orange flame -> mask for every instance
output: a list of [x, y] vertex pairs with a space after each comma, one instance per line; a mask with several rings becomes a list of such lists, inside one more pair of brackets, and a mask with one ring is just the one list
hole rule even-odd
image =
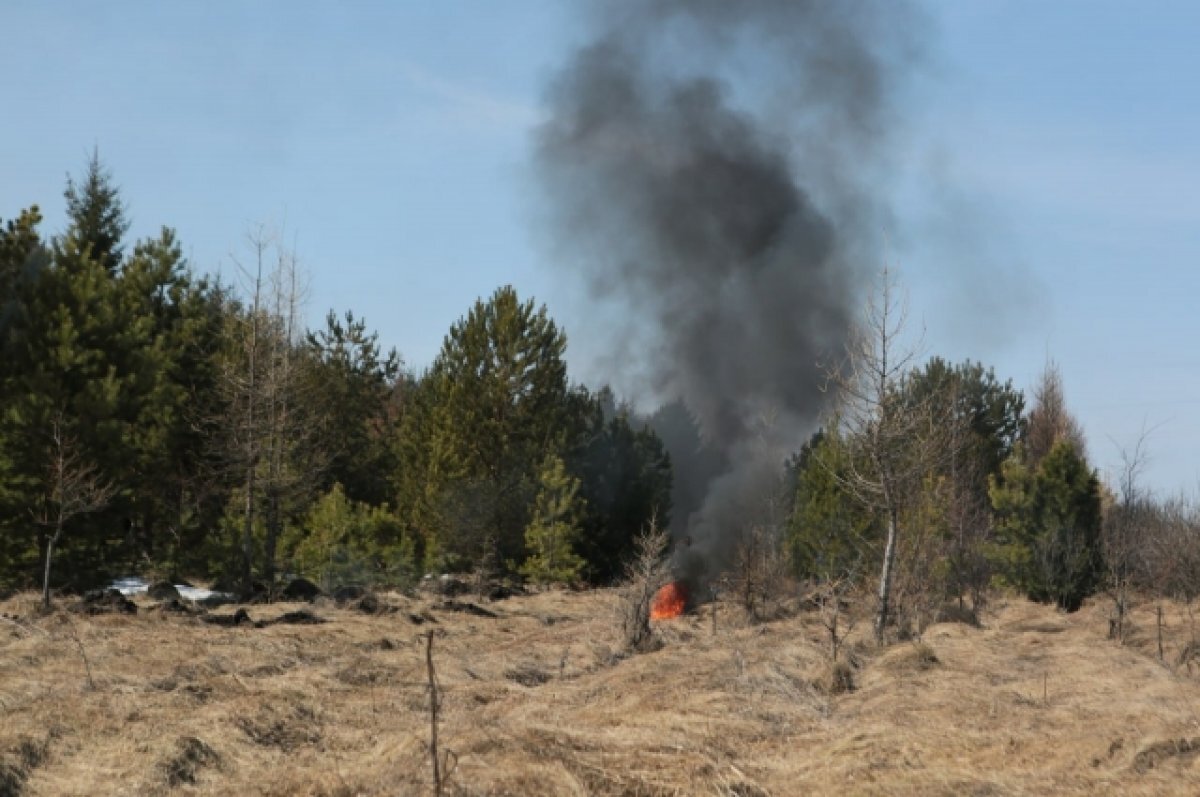
[[683, 614], [687, 601], [687, 593], [686, 586], [680, 581], [675, 581], [667, 584], [658, 590], [654, 597], [651, 607], [650, 618], [654, 620], [670, 619], [678, 617]]

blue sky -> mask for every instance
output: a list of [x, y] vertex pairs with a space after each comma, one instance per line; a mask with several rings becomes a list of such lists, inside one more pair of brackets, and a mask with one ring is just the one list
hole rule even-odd
[[[315, 325], [329, 308], [355, 310], [417, 369], [431, 361], [447, 328], [476, 298], [507, 282], [544, 302], [567, 331], [587, 306], [572, 299], [540, 228], [530, 162], [546, 79], [586, 34], [573, 4], [543, 0], [359, 3], [255, 2], [97, 4], [9, 0], [0, 10], [0, 90], [6, 110], [0, 129], [0, 218], [41, 204], [51, 233], [61, 230], [64, 176], [80, 170], [94, 144], [125, 193], [138, 238], [173, 225], [197, 270], [229, 274], [247, 230], [260, 223], [284, 225], [310, 275], [309, 316]], [[908, 99], [897, 178], [886, 190], [897, 211], [889, 239], [931, 354], [981, 360], [1021, 387], [1031, 386], [1049, 356], [1059, 361], [1069, 404], [1085, 426], [1094, 463], [1104, 472], [1116, 468], [1118, 447], [1132, 445], [1143, 425], [1151, 428], [1149, 482], [1161, 492], [1194, 491], [1200, 482], [1200, 323], [1194, 310], [1200, 291], [1200, 48], [1200, 3], [1012, 0], [926, 3], [927, 57]], [[576, 341], [569, 354], [574, 376], [590, 382], [587, 341]]]

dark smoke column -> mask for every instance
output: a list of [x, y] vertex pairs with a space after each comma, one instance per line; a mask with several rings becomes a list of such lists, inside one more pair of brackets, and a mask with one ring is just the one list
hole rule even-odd
[[[607, 374], [613, 384], [662, 401], [682, 400], [695, 415], [707, 444], [718, 449], [728, 466], [721, 474], [707, 474], [704, 504], [687, 520], [698, 549], [719, 560], [746, 522], [752, 521], [787, 457], [813, 429], [823, 407], [820, 363], [838, 355], [857, 303], [860, 279], [879, 264], [877, 243], [888, 215], [875, 194], [886, 172], [888, 132], [892, 118], [891, 86], [909, 63], [908, 16], [902, 4], [812, 0], [663, 0], [601, 4], [594, 9], [595, 35], [556, 75], [548, 91], [550, 119], [539, 132], [537, 163], [559, 255], [591, 296], [621, 309], [622, 325], [588, 330], [607, 339], [622, 372]], [[675, 460], [693, 452], [672, 451]]]

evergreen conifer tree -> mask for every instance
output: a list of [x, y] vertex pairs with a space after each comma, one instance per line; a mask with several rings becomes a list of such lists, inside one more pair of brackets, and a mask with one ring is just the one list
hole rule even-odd
[[499, 562], [521, 562], [524, 558], [524, 534], [539, 467], [545, 455], [559, 445], [567, 418], [567, 386], [564, 353], [567, 340], [542, 307], [536, 309], [532, 300], [521, 302], [512, 286], [499, 288], [486, 303], [479, 299], [466, 317], [453, 325], [432, 368], [424, 379], [426, 391], [418, 434], [427, 450], [423, 472], [413, 472], [412, 477], [423, 480], [424, 531], [433, 537], [429, 548], [464, 565], [480, 561], [485, 544], [493, 545]]
[[123, 252], [121, 242], [129, 227], [125, 207], [108, 171], [100, 160], [98, 148], [94, 148], [82, 179], [77, 182], [69, 176], [64, 194], [69, 225], [67, 240], [81, 252], [86, 249], [91, 258], [111, 273], [116, 271], [122, 262]]
[[525, 530], [525, 545], [528, 556], [521, 568], [521, 573], [537, 584], [568, 583], [578, 578], [585, 562], [573, 550], [579, 533], [583, 503], [579, 496], [580, 480], [569, 474], [561, 457], [553, 454], [546, 457], [539, 474], [539, 488], [531, 519]]
[[1023, 449], [1005, 465], [1002, 481], [993, 479], [992, 502], [997, 514], [997, 544], [993, 552], [1007, 578], [1036, 601], [1052, 601], [1070, 612], [1078, 609], [1084, 599], [1098, 588], [1102, 575], [1101, 534], [1101, 511], [1099, 481], [1069, 439], [1056, 442], [1038, 465], [1032, 468], [1023, 460]]

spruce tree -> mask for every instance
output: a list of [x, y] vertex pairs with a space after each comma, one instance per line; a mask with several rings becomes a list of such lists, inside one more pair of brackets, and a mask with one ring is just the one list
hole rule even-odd
[[1008, 580], [1025, 590], [1032, 599], [1057, 603], [1062, 608], [1073, 611], [1099, 587], [1102, 572], [1100, 491], [1098, 480], [1088, 465], [1082, 429], [1066, 408], [1061, 375], [1055, 363], [1048, 364], [1034, 393], [1035, 401], [1019, 443], [999, 473], [990, 478], [991, 502], [995, 512], [996, 536], [993, 557]]
[[82, 178], [77, 182], [69, 176], [64, 194], [69, 226], [68, 236], [81, 251], [86, 248], [92, 259], [111, 273], [119, 268], [123, 255], [121, 242], [129, 227], [125, 206], [109, 172], [100, 161], [98, 148], [94, 148]]
[[1008, 580], [1025, 591], [1031, 599], [1055, 603], [1061, 608], [1072, 612], [1098, 588], [1102, 574], [1101, 534], [1101, 510], [1099, 482], [1071, 441], [1063, 439], [1054, 444], [1035, 468], [1026, 463], [1023, 448], [1005, 466], [1002, 480], [993, 479], [992, 500], [997, 516], [997, 542], [992, 554]]
[[1035, 483], [1034, 512], [1041, 528], [1034, 549], [1040, 589], [1033, 597], [1054, 601], [1063, 609], [1073, 611], [1079, 608], [1084, 598], [1094, 593], [1100, 584], [1102, 569], [1100, 536], [1101, 526], [1101, 506], [1098, 480], [1074, 445], [1067, 441], [1061, 441], [1053, 446], [1040, 465]]

